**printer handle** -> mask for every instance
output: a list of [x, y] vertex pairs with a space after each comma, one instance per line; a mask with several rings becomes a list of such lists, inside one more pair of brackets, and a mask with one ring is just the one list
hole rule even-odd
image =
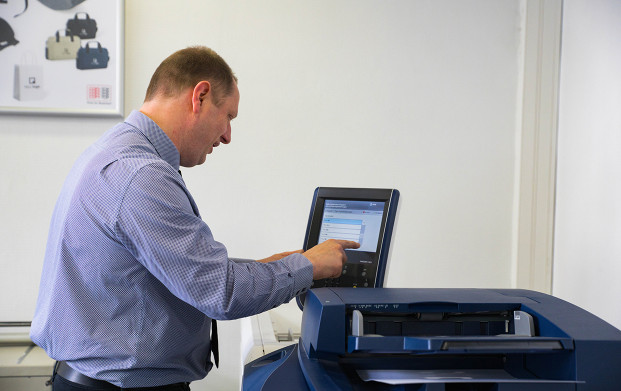
[[348, 336], [348, 352], [401, 353], [435, 352], [440, 353], [469, 353], [476, 352], [480, 353], [511, 352], [549, 352], [553, 350], [573, 350], [573, 341], [568, 338], [503, 336], [491, 337], [412, 337], [390, 336]]

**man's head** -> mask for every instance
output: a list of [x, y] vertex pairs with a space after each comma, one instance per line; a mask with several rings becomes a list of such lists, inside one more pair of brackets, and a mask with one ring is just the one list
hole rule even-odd
[[167, 97], [172, 97], [177, 95], [188, 88], [194, 88], [198, 82], [205, 80], [210, 82], [214, 93], [215, 103], [219, 104], [223, 97], [231, 94], [236, 83], [237, 79], [230, 67], [216, 52], [209, 48], [202, 46], [195, 46], [177, 51], [164, 60], [155, 71], [146, 92], [145, 102], [149, 101], [160, 95]]
[[211, 49], [204, 47], [191, 47], [176, 52], [163, 61], [152, 76], [141, 111], [152, 119], [169, 137], [179, 151], [181, 166], [189, 167], [204, 163], [208, 154], [221, 143], [228, 144], [231, 140], [231, 120], [237, 116], [240, 95], [237, 86], [237, 79], [225, 61]]

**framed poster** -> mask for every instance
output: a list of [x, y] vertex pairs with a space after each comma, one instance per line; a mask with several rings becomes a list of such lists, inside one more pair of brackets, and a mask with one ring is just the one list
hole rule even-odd
[[0, 0], [0, 112], [123, 116], [123, 105], [124, 1], [119, 0]]

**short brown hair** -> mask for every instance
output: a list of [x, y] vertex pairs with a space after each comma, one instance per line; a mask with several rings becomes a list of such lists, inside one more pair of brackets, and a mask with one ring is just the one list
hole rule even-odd
[[230, 94], [237, 79], [230, 67], [217, 53], [208, 47], [200, 46], [195, 46], [177, 51], [164, 60], [155, 71], [148, 86], [145, 98], [145, 102], [150, 100], [161, 94], [166, 97], [171, 97], [176, 95], [187, 88], [192, 88], [201, 81], [205, 80], [211, 83], [214, 93], [214, 103], [218, 105], [220, 100]]

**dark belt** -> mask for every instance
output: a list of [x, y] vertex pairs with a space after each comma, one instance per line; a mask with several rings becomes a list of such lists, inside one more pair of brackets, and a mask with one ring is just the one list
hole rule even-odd
[[[84, 375], [72, 368], [65, 362], [61, 360], [56, 369], [56, 374], [69, 381], [75, 383], [85, 386], [97, 388], [104, 390], [120, 390], [121, 388], [102, 380], [94, 379]], [[190, 383], [177, 383], [163, 386], [148, 387], [149, 390], [153, 390], [164, 389], [169, 387], [184, 384], [186, 385]], [[124, 388], [130, 390], [133, 388]], [[140, 389], [148, 389], [146, 388], [137, 388]]]
[[118, 390], [120, 388], [108, 382], [96, 379], [91, 378], [82, 374], [69, 366], [66, 362], [62, 361], [63, 362], [59, 362], [56, 373], [65, 379], [71, 382], [90, 387], [94, 387], [102, 389]]

